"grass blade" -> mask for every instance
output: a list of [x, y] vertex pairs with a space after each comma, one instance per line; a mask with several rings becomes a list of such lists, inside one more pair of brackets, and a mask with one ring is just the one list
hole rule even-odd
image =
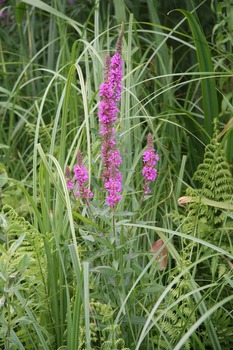
[[[191, 30], [195, 45], [196, 48], [199, 70], [201, 73], [205, 73], [214, 72], [210, 51], [205, 37], [202, 31], [200, 26], [192, 13], [181, 9], [178, 10], [187, 18]], [[213, 133], [213, 127], [212, 123], [214, 118], [218, 117], [218, 110], [219, 112], [218, 103], [216, 85], [214, 78], [210, 78], [206, 79], [202, 79], [201, 82], [202, 96], [202, 100], [204, 116], [204, 125], [206, 130], [211, 137]]]
[[[174, 350], [178, 350], [183, 348], [182, 347], [193, 332], [206, 320], [216, 311], [220, 308], [226, 303], [231, 301], [233, 298], [232, 294], [216, 304], [203, 315], [201, 316], [189, 330], [181, 339], [175, 347]], [[219, 344], [215, 344], [217, 345], [212, 349], [221, 350], [221, 348]]]

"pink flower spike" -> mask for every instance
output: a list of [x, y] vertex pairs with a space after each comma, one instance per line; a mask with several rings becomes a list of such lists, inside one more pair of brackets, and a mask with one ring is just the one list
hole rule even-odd
[[122, 184], [122, 177], [118, 168], [122, 161], [119, 150], [117, 148], [115, 134], [114, 124], [117, 119], [118, 111], [118, 104], [121, 97], [122, 85], [122, 72], [123, 64], [121, 56], [122, 39], [123, 33], [123, 28], [122, 28], [116, 47], [116, 52], [111, 59], [108, 54], [106, 58], [105, 67], [104, 81], [100, 86], [100, 101], [98, 107], [98, 115], [100, 126], [100, 134], [102, 138], [101, 156], [103, 169], [102, 174], [102, 179], [104, 183], [104, 187], [107, 192], [106, 201], [108, 206], [114, 208], [121, 198]]
[[147, 148], [145, 152], [144, 152], [142, 156], [144, 164], [144, 166], [142, 170], [142, 174], [144, 178], [144, 194], [148, 194], [151, 193], [150, 186], [149, 188], [149, 183], [155, 181], [157, 176], [157, 169], [155, 168], [156, 164], [159, 159], [158, 153], [157, 155], [153, 146], [152, 134], [151, 136], [150, 132], [147, 137]]
[[82, 154], [79, 150], [77, 156], [77, 165], [74, 166], [75, 181], [73, 181], [71, 172], [68, 166], [66, 167], [66, 171], [67, 187], [68, 189], [73, 191], [73, 194], [76, 200], [79, 197], [83, 199], [88, 200], [88, 198], [93, 197], [93, 193], [91, 191], [89, 187], [87, 187], [87, 183], [89, 178], [87, 169], [86, 168], [83, 164]]
[[74, 167], [75, 178], [78, 186], [78, 190], [76, 194], [76, 197], [80, 197], [83, 199], [88, 199], [88, 198], [93, 196], [93, 194], [90, 190], [89, 187], [86, 186], [89, 178], [88, 176], [88, 172], [86, 168], [83, 164], [82, 154], [79, 150], [78, 152], [77, 157], [77, 165], [75, 166]]

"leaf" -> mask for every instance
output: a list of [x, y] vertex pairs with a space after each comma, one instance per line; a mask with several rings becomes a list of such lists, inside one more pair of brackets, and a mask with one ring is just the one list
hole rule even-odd
[[33, 323], [33, 321], [28, 318], [24, 316], [22, 317], [21, 317], [17, 319], [16, 319], [12, 322], [12, 326], [13, 324], [28, 325]]
[[0, 143], [0, 149], [4, 148], [8, 148], [10, 147], [4, 144]]
[[23, 241], [26, 235], [26, 233], [24, 233], [10, 246], [9, 253], [10, 254], [14, 253], [16, 251]]
[[93, 236], [94, 235], [85, 235], [87, 236], [83, 235], [82, 234], [82, 238], [87, 241], [91, 242], [95, 242], [95, 240]]
[[30, 256], [27, 254], [25, 254], [22, 258], [18, 264], [17, 268], [22, 272], [23, 272], [29, 267], [30, 261]]
[[38, 8], [50, 14], [58, 17], [61, 18], [71, 25], [80, 35], [82, 34], [80, 28], [79, 30], [78, 26], [82, 26], [77, 22], [65, 15], [61, 12], [50, 6], [43, 1], [37, 0], [24, 0], [19, 3], [24, 3]]
[[104, 274], [106, 275], [115, 276], [116, 272], [114, 269], [108, 266], [99, 266], [98, 268], [98, 272], [99, 271]]
[[72, 211], [73, 216], [78, 219], [82, 221], [82, 222], [98, 229], [102, 231], [103, 231], [96, 223], [89, 219], [83, 216], [75, 211]]
[[225, 275], [224, 278], [226, 281], [231, 287], [232, 289], [233, 287], [233, 283], [232, 279], [230, 279], [228, 275]]
[[143, 288], [142, 293], [146, 295], [151, 294], [160, 293], [164, 290], [164, 286], [161, 285], [156, 283], [153, 283], [153, 287], [152, 285], [146, 286], [148, 287]]
[[200, 26], [192, 13], [181, 9], [176, 10], [180, 12], [187, 18], [195, 44], [198, 62], [199, 70], [202, 73], [206, 73], [207, 76], [206, 79], [201, 79], [202, 99], [204, 115], [204, 125], [206, 130], [211, 137], [213, 133], [213, 119], [219, 116], [219, 112], [218, 114], [219, 109], [218, 104], [216, 84], [215, 79], [210, 77], [209, 73], [214, 71], [209, 48], [204, 34], [202, 31]]
[[16, 5], [15, 15], [14, 17], [17, 24], [21, 24], [23, 20], [24, 16], [26, 12], [26, 3], [22, 2], [17, 2]]
[[0, 270], [0, 276], [5, 282], [6, 280], [6, 278]]
[[4, 167], [1, 166], [1, 163], [0, 166], [0, 188], [2, 188], [8, 181], [8, 176], [6, 171]]

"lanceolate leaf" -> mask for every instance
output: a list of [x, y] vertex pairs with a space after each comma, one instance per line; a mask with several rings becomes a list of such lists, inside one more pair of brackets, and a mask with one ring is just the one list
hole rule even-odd
[[198, 23], [193, 14], [185, 10], [179, 9], [179, 10], [187, 19], [191, 30], [195, 45], [196, 48], [199, 70], [202, 73], [207, 73], [207, 78], [201, 80], [202, 98], [204, 117], [204, 125], [206, 130], [211, 137], [213, 133], [213, 124], [212, 122], [215, 117], [218, 117], [218, 106], [217, 93], [215, 79], [210, 77], [209, 73], [214, 71], [209, 48], [208, 44], [204, 35]]

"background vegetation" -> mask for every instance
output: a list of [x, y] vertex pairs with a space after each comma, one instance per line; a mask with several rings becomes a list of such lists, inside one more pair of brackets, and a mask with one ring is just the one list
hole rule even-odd
[[[232, 42], [233, 0], [192, 1], [126, 0], [45, 1], [25, 0], [21, 1], [0, 1], [0, 80], [0, 307], [0, 349], [65, 349], [69, 350], [112, 349], [148, 350], [163, 349], [231, 349], [233, 336], [232, 287], [233, 180], [232, 175], [233, 148]], [[125, 25], [122, 53], [124, 64], [123, 89], [117, 131], [118, 146], [122, 154], [123, 197], [114, 213], [106, 206], [101, 174], [99, 123], [97, 116], [99, 86], [103, 80], [104, 62], [107, 52], [113, 53], [122, 21]], [[89, 206], [80, 200], [74, 201], [66, 189], [65, 166], [75, 166], [78, 149], [83, 152], [84, 163], [89, 168], [91, 189], [94, 194]], [[143, 199], [142, 158], [148, 132], [152, 134], [155, 147], [160, 159], [158, 163], [158, 176], [151, 193]], [[160, 258], [162, 253], [166, 254], [168, 264], [162, 269]], [[160, 250], [152, 251], [153, 243], [161, 239]]]

